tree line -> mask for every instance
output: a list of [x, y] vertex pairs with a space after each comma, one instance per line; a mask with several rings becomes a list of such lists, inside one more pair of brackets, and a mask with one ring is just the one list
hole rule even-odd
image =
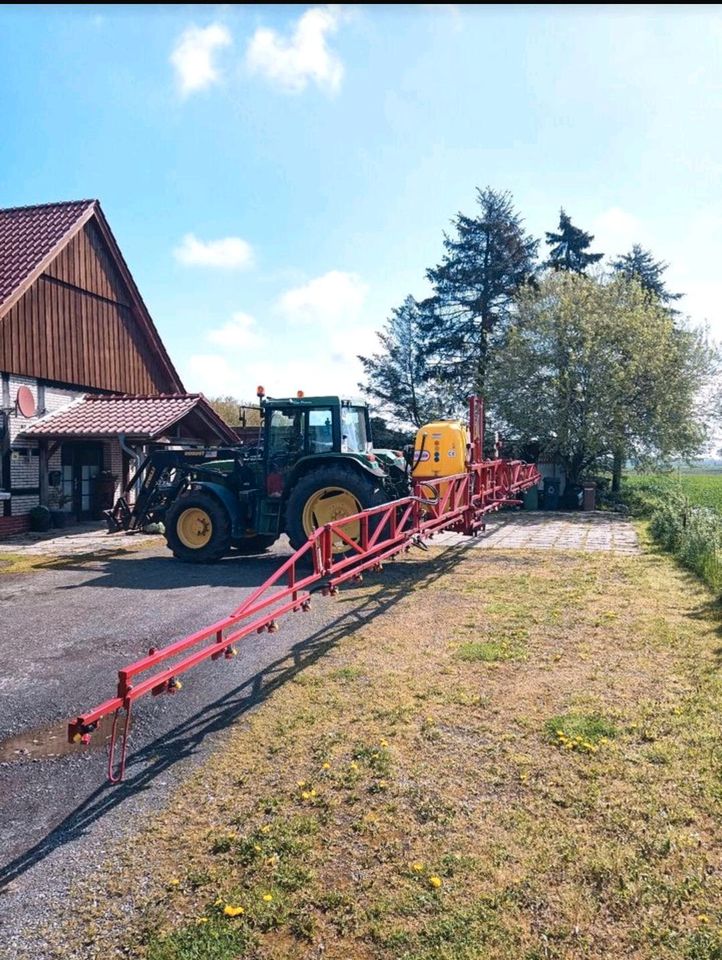
[[366, 380], [359, 385], [380, 413], [400, 427], [414, 427], [434, 419], [460, 413], [470, 392], [484, 394], [493, 424], [522, 444], [535, 444], [539, 452], [558, 457], [565, 467], [567, 482], [575, 485], [588, 472], [610, 469], [617, 487], [623, 462], [650, 463], [697, 455], [706, 438], [718, 355], [702, 328], [694, 328], [674, 306], [682, 294], [668, 290], [664, 276], [667, 266], [639, 244], [613, 259], [606, 270], [601, 264], [604, 253], [593, 249], [594, 236], [577, 226], [562, 208], [557, 229], [545, 234], [546, 256], [540, 258], [540, 241], [527, 233], [509, 191], [478, 190], [475, 216], [458, 213], [444, 237], [441, 262], [425, 271], [433, 293], [421, 302], [410, 295], [392, 313], [379, 335], [379, 352], [361, 358]]

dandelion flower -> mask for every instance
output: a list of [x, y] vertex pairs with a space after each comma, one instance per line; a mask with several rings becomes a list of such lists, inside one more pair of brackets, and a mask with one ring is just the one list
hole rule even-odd
[[264, 902], [271, 902], [273, 899], [273, 895], [270, 893], [265, 893], [262, 898]]
[[326, 770], [330, 769], [330, 765], [331, 766], [329, 762], [324, 762], [322, 766], [323, 771], [324, 770]]
[[421, 873], [424, 869], [424, 863], [420, 861], [416, 861], [411, 864], [411, 868], [414, 872]]
[[172, 886], [177, 886], [180, 884], [180, 880], [177, 878], [171, 878], [169, 881], [169, 885]]
[[244, 913], [245, 912], [243, 906], [235, 906], [227, 904], [224, 908], [224, 915], [231, 917], [235, 917]]
[[357, 771], [358, 769], [358, 765], [355, 761], [351, 761], [350, 765], [350, 769], [353, 771]]
[[304, 780], [298, 780], [297, 782], [297, 786], [300, 788], [302, 788], [306, 785], [306, 781]]
[[704, 914], [700, 914], [697, 918], [700, 923], [708, 923], [709, 919], [708, 915]]
[[385, 738], [381, 738], [380, 741], [380, 745], [383, 749], [384, 748], [388, 746], [388, 742]]
[[442, 886], [442, 882], [441, 878], [436, 875], [432, 875], [429, 879], [431, 886], [437, 889]]
[[315, 789], [311, 789], [310, 793], [309, 791], [309, 795], [312, 799], [313, 798], [317, 796], [316, 790]]
[[308, 791], [303, 791], [301, 795], [303, 800], [307, 800], [311, 798], [311, 793]]
[[261, 831], [264, 835], [265, 834], [269, 833], [271, 829], [270, 825], [266, 824], [261, 827]]

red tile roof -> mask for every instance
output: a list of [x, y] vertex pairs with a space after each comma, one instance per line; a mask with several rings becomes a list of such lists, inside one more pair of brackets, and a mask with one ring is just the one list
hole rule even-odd
[[156, 439], [193, 411], [200, 416], [208, 432], [212, 432], [221, 442], [231, 444], [238, 442], [233, 429], [225, 423], [213, 409], [202, 394], [160, 394], [156, 395], [85, 395], [61, 410], [43, 417], [24, 431], [24, 436], [39, 437], [115, 436], [121, 432], [131, 438]]
[[10, 298], [15, 292], [76, 226], [79, 220], [98, 201], [82, 200], [12, 208], [0, 209], [0, 305]]

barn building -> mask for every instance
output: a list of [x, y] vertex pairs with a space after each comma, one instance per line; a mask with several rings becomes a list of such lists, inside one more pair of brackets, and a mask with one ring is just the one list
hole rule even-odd
[[98, 518], [123, 486], [134, 458], [149, 445], [205, 445], [234, 443], [234, 433], [199, 394], [186, 394], [97, 200], [86, 200], [0, 209], [0, 537], [28, 529], [30, 509], [41, 503], [81, 519]]

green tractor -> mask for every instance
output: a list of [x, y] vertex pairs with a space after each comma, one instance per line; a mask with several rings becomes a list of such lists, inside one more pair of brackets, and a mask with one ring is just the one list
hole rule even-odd
[[262, 423], [258, 446], [234, 451], [230, 459], [207, 461], [184, 469], [176, 463], [164, 490], [173, 492], [152, 518], [163, 520], [168, 546], [179, 560], [190, 562], [215, 562], [234, 549], [244, 552], [257, 552], [270, 546], [282, 533], [286, 533], [294, 550], [300, 547], [317, 528], [334, 519], [342, 518], [409, 493], [409, 466], [401, 451], [372, 449], [368, 408], [362, 403], [333, 396], [299, 397], [278, 399], [261, 398]]

